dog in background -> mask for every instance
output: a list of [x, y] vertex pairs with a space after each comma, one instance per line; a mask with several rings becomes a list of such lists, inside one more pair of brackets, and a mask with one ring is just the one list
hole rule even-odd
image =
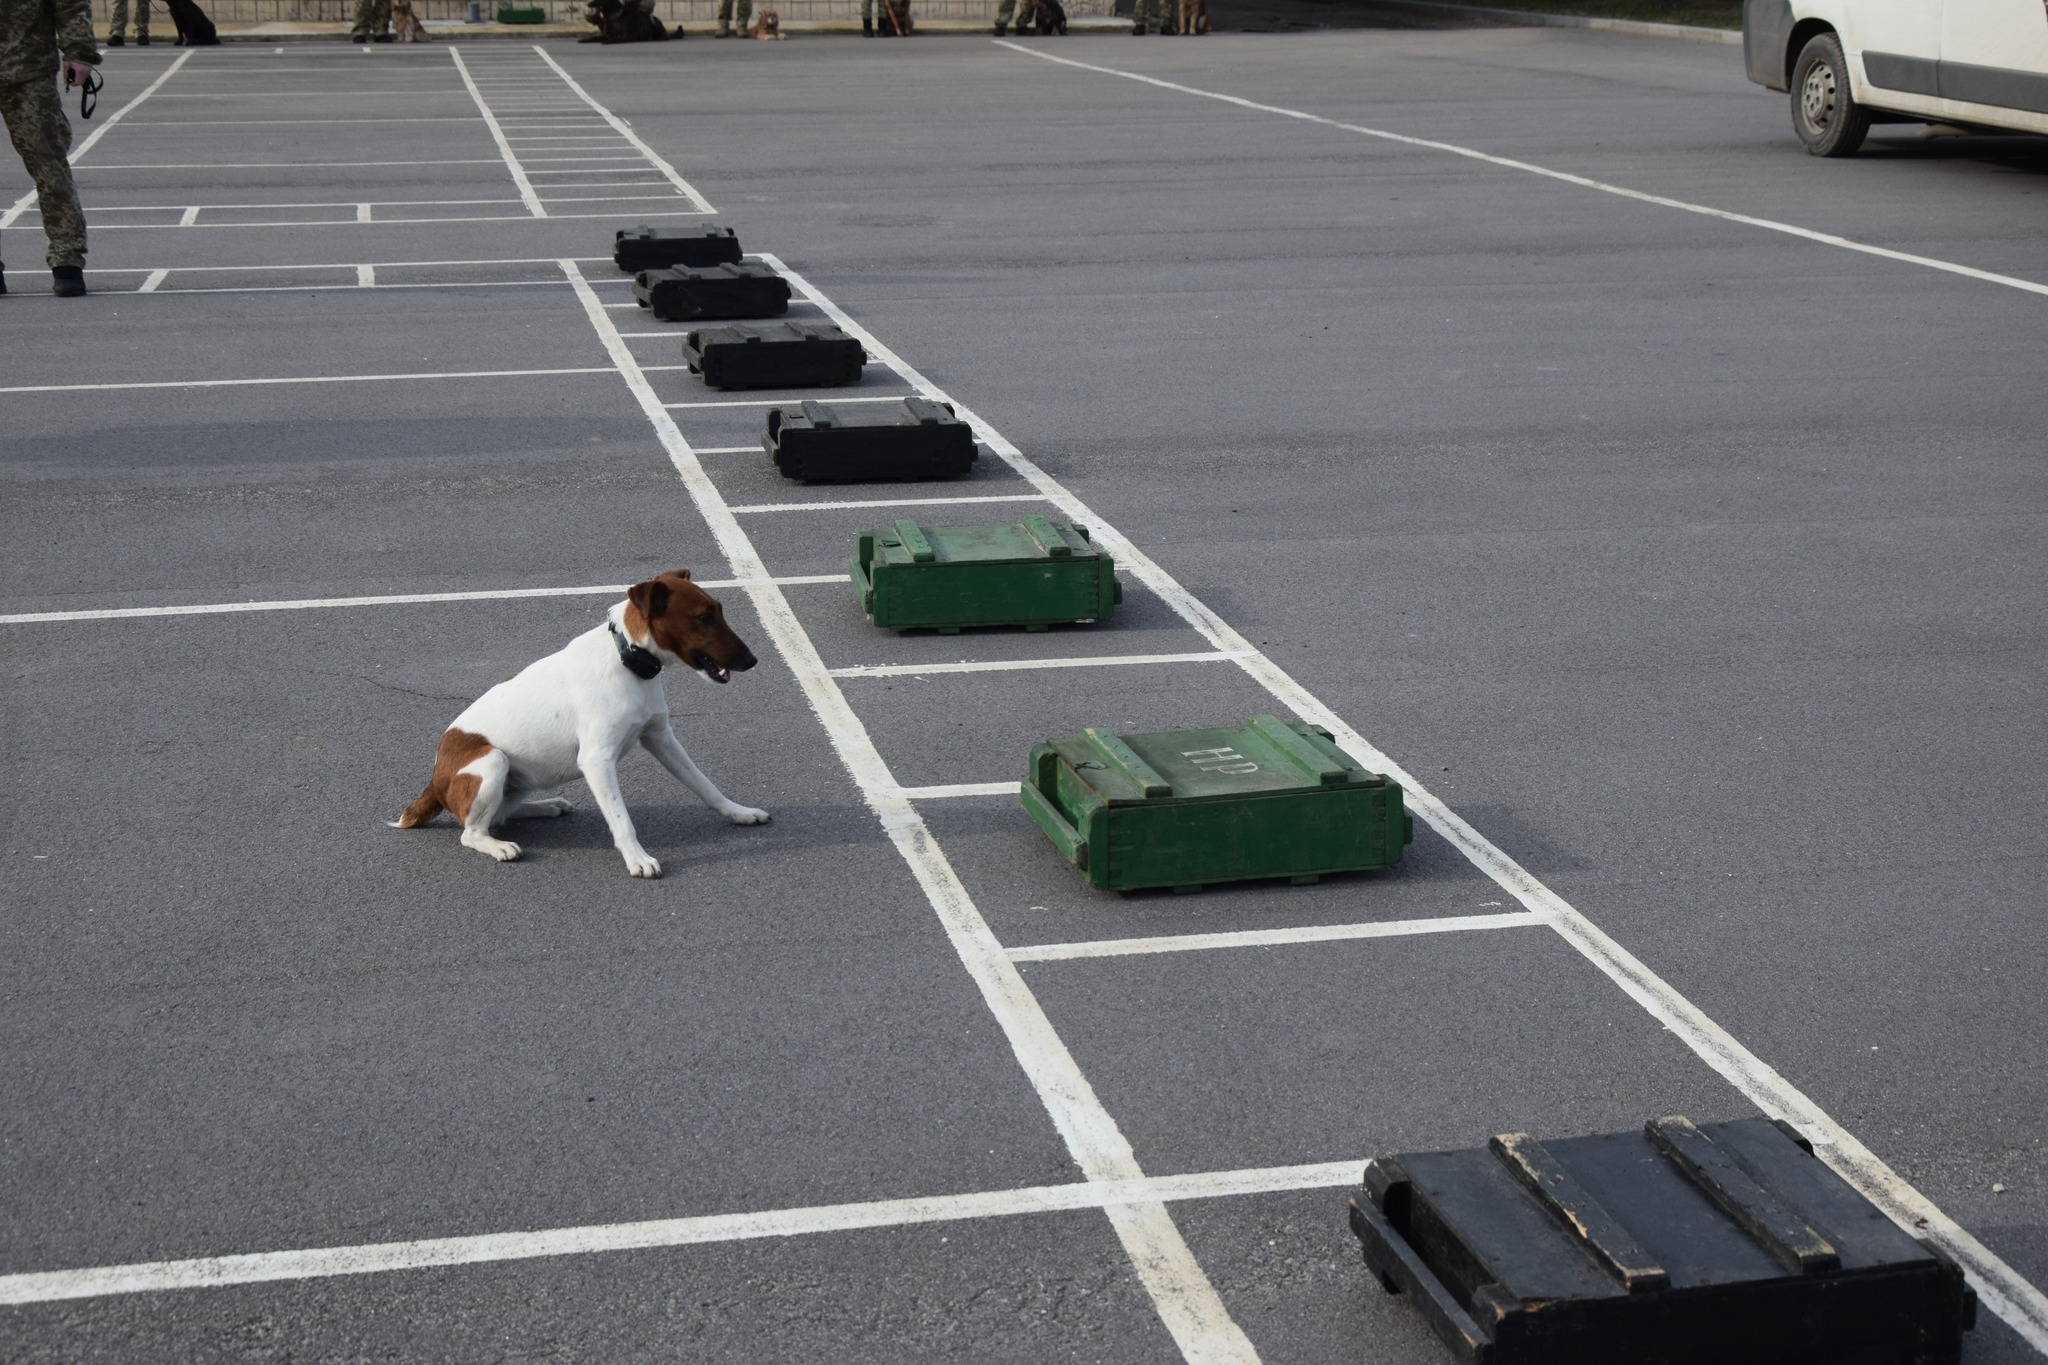
[[494, 836], [493, 827], [509, 819], [561, 817], [571, 808], [566, 798], [536, 794], [581, 776], [587, 783], [631, 876], [659, 877], [661, 866], [641, 845], [620, 791], [616, 764], [636, 742], [713, 810], [740, 826], [766, 823], [769, 812], [732, 802], [699, 770], [673, 733], [660, 673], [664, 665], [688, 668], [719, 684], [756, 665], [756, 658], [725, 622], [721, 604], [690, 581], [685, 569], [632, 585], [625, 600], [608, 609], [606, 621], [492, 688], [460, 714], [441, 737], [431, 778], [394, 827], [417, 828], [447, 809], [462, 823], [461, 844], [504, 862], [520, 857], [520, 845]]
[[1206, 7], [1206, 0], [1178, 0], [1178, 19], [1177, 32], [1182, 35], [1197, 35], [1210, 33], [1210, 22]]
[[1060, 0], [1037, 0], [1034, 23], [1036, 33], [1041, 36], [1059, 35], [1064, 37], [1068, 31], [1068, 17]]
[[413, 9], [412, 0], [392, 0], [391, 15], [395, 41], [405, 43], [430, 41], [430, 38]]
[[745, 37], [763, 40], [782, 40], [786, 37], [779, 32], [779, 14], [773, 9], [760, 10], [752, 23], [745, 31]]

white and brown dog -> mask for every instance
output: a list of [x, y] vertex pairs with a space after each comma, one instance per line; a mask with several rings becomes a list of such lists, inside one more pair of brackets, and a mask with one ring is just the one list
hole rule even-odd
[[767, 823], [769, 812], [731, 802], [698, 768], [673, 734], [659, 672], [665, 663], [685, 666], [720, 684], [756, 665], [756, 658], [725, 622], [721, 605], [678, 570], [632, 586], [625, 601], [610, 607], [606, 622], [491, 689], [460, 714], [442, 736], [430, 782], [394, 826], [405, 829], [425, 824], [445, 808], [463, 823], [462, 844], [505, 862], [520, 857], [520, 846], [490, 833], [504, 819], [561, 816], [571, 808], [566, 798], [533, 795], [581, 776], [586, 781], [632, 876], [659, 877], [660, 865], [641, 845], [620, 791], [616, 764], [636, 741], [711, 808], [738, 825]]

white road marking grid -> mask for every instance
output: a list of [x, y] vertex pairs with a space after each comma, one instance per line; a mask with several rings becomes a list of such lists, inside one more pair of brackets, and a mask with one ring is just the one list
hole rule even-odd
[[[1359, 1162], [1149, 1178], [1037, 1002], [1016, 964], [1425, 934], [1552, 929], [1768, 1115], [1788, 1120], [1812, 1140], [1821, 1157], [1903, 1224], [1943, 1246], [1964, 1265], [1985, 1304], [2037, 1348], [2048, 1352], [2048, 1300], [1887, 1167], [1799, 1091], [1469, 825], [962, 403], [941, 391], [774, 256], [764, 256], [810, 304], [864, 342], [873, 358], [915, 392], [950, 404], [1031, 493], [730, 505], [698, 457], [747, 447], [693, 448], [673, 414], [726, 403], [663, 400], [644, 366], [600, 295], [576, 258], [552, 260], [611, 359], [611, 367], [521, 372], [618, 374], [634, 397], [730, 564], [728, 585], [746, 593], [845, 765], [926, 896], [1086, 1177], [1076, 1184], [853, 1205], [54, 1271], [0, 1277], [0, 1302], [12, 1303], [659, 1246], [1070, 1209], [1100, 1208], [1111, 1221], [1165, 1323], [1190, 1361], [1257, 1359], [1173, 1225], [1168, 1202], [1228, 1194], [1344, 1185], [1355, 1181]], [[1504, 914], [1006, 947], [991, 932], [917, 809], [919, 801], [1014, 798], [1014, 780], [907, 788], [898, 784], [838, 682], [841, 677], [1129, 665], [1231, 662], [1299, 717], [1329, 726], [1347, 752], [1403, 782], [1411, 810], [1521, 905]], [[783, 589], [840, 582], [837, 574], [774, 578], [738, 518], [839, 508], [1036, 500], [1088, 526], [1119, 563], [1210, 644], [1202, 653], [916, 666], [825, 665]], [[455, 59], [531, 218], [556, 216], [522, 149], [547, 140], [513, 130], [561, 119], [603, 147], [630, 146], [696, 214], [712, 209], [682, 178], [536, 47], [537, 62], [518, 54]], [[17, 613], [1, 624], [403, 605], [531, 596], [612, 595], [617, 585]], [[189, 52], [121, 113], [142, 102], [192, 57]], [[160, 291], [169, 269], [150, 270], [139, 287]], [[223, 385], [301, 381], [232, 378], [189, 382]], [[1466, 148], [1397, 139], [1470, 156]], [[1170, 90], [1228, 99], [1141, 77]], [[1310, 117], [1234, 99], [1255, 110]]]

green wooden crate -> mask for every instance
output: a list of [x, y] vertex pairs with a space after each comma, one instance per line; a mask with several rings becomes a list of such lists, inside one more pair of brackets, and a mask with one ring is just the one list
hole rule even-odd
[[1017, 626], [1040, 630], [1054, 624], [1107, 620], [1122, 597], [1111, 556], [1093, 547], [1084, 526], [1059, 526], [1036, 514], [1016, 524], [925, 528], [908, 519], [860, 535], [849, 573], [863, 609], [875, 625], [896, 630], [931, 628], [950, 634], [966, 627]]
[[1398, 862], [1413, 834], [1399, 783], [1363, 769], [1319, 727], [1257, 715], [1241, 727], [1115, 737], [1092, 727], [1076, 738], [1051, 740], [1033, 747], [1021, 793], [1023, 806], [1057, 847], [1098, 888], [1123, 891], [1160, 886], [1189, 892], [1211, 883], [1284, 877], [1305, 885], [1325, 874], [1372, 869]]

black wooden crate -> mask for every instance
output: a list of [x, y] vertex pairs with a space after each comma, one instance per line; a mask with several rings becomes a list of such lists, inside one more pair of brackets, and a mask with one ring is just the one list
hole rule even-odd
[[769, 317], [787, 313], [792, 292], [787, 281], [768, 266], [757, 263], [728, 263], [705, 267], [678, 267], [641, 271], [632, 285], [635, 301], [662, 322]]
[[896, 408], [838, 408], [812, 400], [768, 411], [763, 445], [784, 477], [801, 481], [904, 480], [966, 476], [979, 455], [969, 426], [954, 416], [951, 406], [913, 395]]
[[857, 384], [866, 358], [861, 343], [831, 324], [784, 322], [759, 326], [732, 325], [694, 330], [684, 336], [682, 352], [688, 369], [716, 389], [769, 388], [796, 388]]
[[739, 262], [742, 256], [735, 229], [710, 225], [669, 229], [640, 225], [615, 232], [614, 261], [620, 270], [630, 273], [646, 270], [684, 266], [700, 267]]
[[1671, 1116], [1631, 1132], [1539, 1142], [1523, 1133], [1495, 1137], [1487, 1148], [1390, 1156], [1367, 1164], [1363, 1196], [1351, 1200], [1350, 1220], [1367, 1262], [1388, 1290], [1407, 1294], [1458, 1359], [1474, 1365], [1582, 1365], [1589, 1361], [1665, 1365], [1954, 1365], [1961, 1357], [1961, 1334], [1975, 1323], [1975, 1295], [1942, 1251], [1909, 1235], [1818, 1159], [1794, 1130], [1763, 1118], [1702, 1125]]

